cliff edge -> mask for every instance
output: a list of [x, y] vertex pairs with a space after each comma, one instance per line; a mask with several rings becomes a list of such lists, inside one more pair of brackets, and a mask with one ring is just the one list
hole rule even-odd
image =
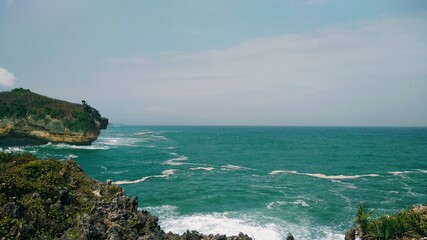
[[76, 104], [51, 98], [34, 93], [29, 90], [20, 88], [7, 92], [0, 92], [0, 146], [38, 145], [50, 142], [57, 142], [80, 145], [87, 145], [92, 143], [99, 135], [101, 129], [106, 129], [109, 119], [101, 117], [98, 111], [90, 106], [83, 100], [81, 104]]
[[137, 197], [129, 198], [125, 196], [123, 189], [109, 181], [103, 183], [86, 176], [77, 163], [72, 160], [65, 161], [51, 160], [40, 160], [29, 154], [20, 155], [0, 152], [0, 205], [0, 239], [97, 239], [124, 240], [128, 239], [145, 240], [151, 239], [162, 240], [251, 240], [247, 235], [241, 233], [237, 236], [227, 237], [223, 235], [204, 235], [194, 231], [188, 231], [181, 235], [170, 233], [165, 233], [158, 224], [158, 218], [145, 211], [138, 210], [138, 201]]

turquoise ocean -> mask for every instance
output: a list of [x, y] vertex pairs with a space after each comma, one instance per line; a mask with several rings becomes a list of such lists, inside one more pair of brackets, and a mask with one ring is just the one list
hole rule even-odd
[[89, 176], [101, 181], [109, 179], [123, 187], [129, 196], [138, 196], [140, 208], [145, 209], [158, 216], [163, 230], [179, 233], [191, 229], [206, 233], [238, 234], [241, 230], [257, 240], [284, 239], [289, 231], [298, 239], [344, 239], [344, 232], [350, 228], [359, 202], [366, 202], [379, 213], [392, 213], [409, 206], [427, 202], [427, 128], [325, 127], [242, 127], [138, 126], [110, 125], [91, 146], [76, 146], [64, 144], [50, 144], [34, 147], [8, 148], [1, 151], [31, 152], [42, 158], [75, 159]]

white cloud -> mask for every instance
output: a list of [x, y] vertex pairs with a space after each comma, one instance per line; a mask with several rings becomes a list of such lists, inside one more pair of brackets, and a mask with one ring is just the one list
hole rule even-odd
[[147, 104], [160, 104], [168, 109], [178, 109], [192, 119], [203, 116], [207, 119], [226, 119], [226, 123], [236, 124], [245, 124], [247, 119], [252, 119], [247, 124], [297, 124], [308, 125], [315, 124], [386, 125], [427, 124], [427, 91], [427, 14], [414, 17], [384, 19], [374, 22], [366, 22], [355, 25], [341, 25], [302, 34], [290, 34], [254, 39], [227, 49], [187, 53], [174, 53], [151, 56], [136, 57], [144, 60], [136, 68], [137, 60], [126, 66], [121, 65], [116, 78], [126, 75], [126, 79], [119, 82], [122, 87], [126, 81], [133, 87], [135, 95], [141, 96]]
[[12, 87], [15, 83], [15, 79], [16, 79], [14, 75], [6, 69], [0, 67], [0, 84], [8, 87]]

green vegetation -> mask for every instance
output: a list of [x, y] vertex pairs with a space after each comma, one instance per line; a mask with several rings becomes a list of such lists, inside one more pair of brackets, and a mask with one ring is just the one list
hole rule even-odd
[[46, 124], [50, 123], [50, 119], [57, 119], [63, 121], [64, 127], [71, 131], [82, 132], [96, 128], [95, 120], [103, 124], [104, 120], [96, 109], [93, 108], [83, 100], [81, 105], [50, 98], [34, 93], [27, 89], [18, 88], [8, 92], [0, 92], [0, 118], [21, 118], [30, 117], [37, 121], [42, 121]]
[[120, 187], [113, 185], [107, 185], [103, 186], [98, 182], [86, 176], [74, 161], [40, 160], [29, 154], [15, 154], [0, 152], [0, 197], [0, 206], [3, 206], [4, 211], [0, 211], [0, 236], [6, 236], [6, 239], [14, 239], [13, 233], [13, 228], [26, 228], [20, 231], [26, 232], [30, 235], [36, 237], [52, 239], [61, 237], [65, 231], [73, 232], [79, 230], [76, 226], [76, 219], [79, 215], [90, 212], [96, 201], [99, 201], [98, 197], [93, 194], [93, 189], [103, 189], [104, 193], [108, 192], [103, 199], [103, 202], [107, 204], [113, 200], [115, 193], [120, 192]]
[[385, 239], [383, 240], [392, 239], [418, 239], [427, 236], [427, 215], [416, 212], [412, 210], [408, 210], [404, 209], [394, 215], [385, 215], [375, 216], [375, 211], [369, 211], [367, 204], [363, 203], [359, 205], [359, 206], [355, 221], [355, 227], [361, 240]]

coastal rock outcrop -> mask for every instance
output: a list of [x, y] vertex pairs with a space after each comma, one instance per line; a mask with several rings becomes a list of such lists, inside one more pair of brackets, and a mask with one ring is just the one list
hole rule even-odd
[[9, 92], [0, 92], [0, 146], [33, 145], [44, 144], [50, 142], [57, 142], [80, 145], [87, 145], [92, 143], [99, 135], [101, 129], [106, 129], [108, 123], [108, 119], [102, 117], [97, 110], [91, 107], [83, 100], [81, 104], [76, 104], [46, 97], [24, 89], [15, 89]]
[[109, 239], [113, 240], [126, 239], [144, 240], [153, 239], [160, 240], [164, 239], [171, 240], [250, 240], [251, 238], [241, 232], [238, 236], [228, 237], [224, 235], [207, 235], [201, 234], [196, 231], [188, 231], [183, 234], [165, 233], [158, 224], [158, 218], [143, 210], [139, 210], [137, 197], [129, 198], [125, 195], [124, 190], [110, 181], [103, 183], [86, 176], [77, 163], [72, 160], [65, 161], [49, 160], [40, 160], [29, 154], [21, 155], [0, 152], [0, 205], [0, 239]]

